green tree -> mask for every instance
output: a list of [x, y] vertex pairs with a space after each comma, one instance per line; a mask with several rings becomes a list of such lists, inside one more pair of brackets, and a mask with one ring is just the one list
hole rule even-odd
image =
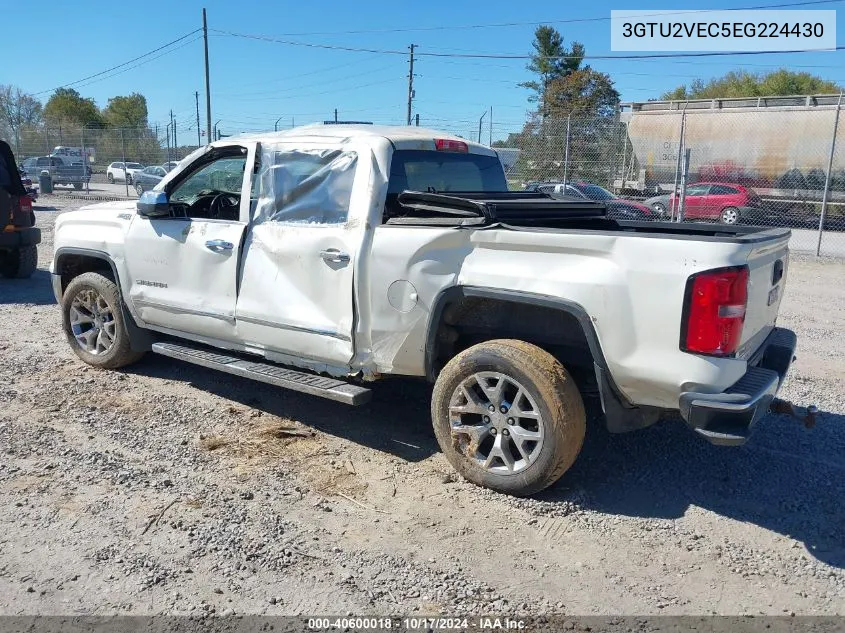
[[44, 119], [52, 125], [103, 127], [103, 118], [93, 99], [82, 97], [77, 90], [69, 88], [58, 88], [51, 96], [44, 107]]
[[108, 126], [116, 128], [146, 128], [148, 124], [148, 114], [146, 97], [134, 91], [130, 96], [116, 96], [109, 99], [108, 104], [102, 113], [104, 119]]
[[700, 79], [694, 80], [689, 86], [683, 85], [663, 94], [660, 99], [667, 100], [708, 99], [818, 94], [833, 94], [842, 92], [844, 88], [836, 83], [805, 72], [797, 72], [782, 69], [765, 73], [753, 73], [743, 70], [731, 71], [721, 77], [711, 79], [705, 83]]
[[524, 180], [579, 178], [606, 185], [612, 181], [615, 167], [615, 141], [619, 135], [617, 116], [620, 97], [609, 75], [597, 71], [584, 63], [585, 50], [582, 44], [575, 42], [567, 49], [560, 33], [552, 27], [542, 26], [536, 29], [531, 60], [527, 67], [538, 78], [520, 85], [533, 91], [528, 101], [539, 103], [538, 109], [532, 113], [518, 138], [516, 145], [521, 150], [517, 170]]
[[539, 77], [535, 80], [520, 83], [519, 86], [530, 89], [533, 94], [529, 96], [529, 101], [539, 103], [541, 111], [545, 111], [547, 106], [545, 96], [550, 84], [554, 80], [565, 77], [579, 68], [584, 56], [585, 50], [583, 44], [574, 41], [571, 48], [565, 47], [562, 35], [553, 27], [542, 25], [535, 30], [535, 38], [532, 44], [534, 51], [526, 68]]

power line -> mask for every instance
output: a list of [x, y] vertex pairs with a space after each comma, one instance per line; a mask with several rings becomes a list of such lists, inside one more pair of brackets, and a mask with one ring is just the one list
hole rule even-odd
[[146, 59], [134, 65], [100, 78], [78, 85], [77, 87], [85, 87], [94, 83], [112, 78], [140, 67], [167, 55], [175, 52], [203, 38], [199, 36], [186, 42], [179, 46], [170, 49], [158, 55]]
[[[800, 49], [780, 51], [725, 51], [703, 52], [665, 53], [652, 53], [633, 55], [617, 55], [543, 56], [547, 60], [587, 59], [602, 60], [617, 60], [624, 59], [635, 60], [710, 57], [719, 57], [739, 55], [786, 54], [816, 52], [829, 52], [833, 50], [845, 50], [845, 46], [838, 46], [833, 49]], [[398, 55], [407, 55], [407, 51], [390, 49], [376, 49], [292, 41], [265, 36], [224, 31], [216, 31], [229, 36], [262, 41], [287, 45], [332, 50]], [[535, 56], [523, 54], [469, 53], [454, 53], [420, 52], [415, 51], [415, 56], [441, 58], [480, 59], [495, 59], [530, 60]], [[838, 2], [843, 0], [831, 0]]]
[[[441, 25], [425, 27], [402, 27], [382, 29], [365, 29], [341, 31], [325, 31], [286, 33], [279, 34], [279, 37], [294, 37], [368, 34], [418, 32], [516, 27], [521, 26], [531, 26], [608, 21], [612, 19], [609, 15], [598, 17], [519, 22], [513, 22], [461, 25]], [[732, 8], [731, 11], [763, 9], [771, 9], [839, 3], [843, 0], [808, 0], [805, 1]], [[655, 17], [660, 16], [704, 13], [716, 11], [715, 9], [701, 9], [697, 10], [680, 10], [657, 12], [638, 15], [638, 17]]]
[[72, 86], [89, 80], [111, 72], [122, 67], [126, 66], [173, 45], [187, 38], [201, 30], [202, 29], [196, 29], [174, 40], [145, 53], [128, 61], [78, 80], [64, 84], [55, 88], [34, 93], [35, 95], [44, 94], [49, 92], [53, 92], [58, 89]]

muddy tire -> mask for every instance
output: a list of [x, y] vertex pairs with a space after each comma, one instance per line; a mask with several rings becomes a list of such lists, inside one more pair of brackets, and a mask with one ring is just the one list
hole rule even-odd
[[553, 484], [572, 466], [583, 445], [586, 429], [586, 417], [582, 398], [572, 378], [560, 362], [539, 347], [517, 340], [493, 340], [470, 347], [451, 359], [438, 376], [432, 398], [432, 419], [437, 440], [447, 459], [460, 474], [475, 484], [515, 496], [531, 495]]
[[89, 365], [105, 369], [114, 369], [128, 365], [140, 359], [145, 353], [131, 350], [129, 336], [123, 316], [122, 301], [118, 287], [111, 279], [99, 273], [87, 272], [73, 279], [68, 285], [62, 297], [62, 310], [63, 328], [71, 348], [78, 357]]
[[0, 251], [0, 275], [7, 278], [14, 278], [23, 279], [28, 278], [33, 274], [37, 267], [37, 247], [34, 245], [28, 245], [5, 251]]

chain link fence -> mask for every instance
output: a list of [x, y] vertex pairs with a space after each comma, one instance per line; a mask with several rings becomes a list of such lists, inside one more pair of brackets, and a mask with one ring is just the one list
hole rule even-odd
[[[507, 136], [507, 147], [498, 147], [511, 189], [533, 188], [572, 195], [617, 196], [610, 206], [650, 213], [649, 217], [677, 221], [739, 223], [793, 228], [793, 249], [845, 257], [845, 137], [845, 123], [840, 116], [840, 95], [624, 104], [619, 115], [601, 117], [577, 115], [530, 119], [522, 128]], [[197, 147], [196, 143], [186, 144], [191, 132], [180, 132], [175, 147], [170, 129], [142, 128], [71, 129], [41, 126], [20, 130], [14, 141], [19, 162], [35, 157], [58, 156], [66, 163], [88, 162], [91, 189], [105, 189], [107, 167], [114, 162], [129, 162], [149, 166], [180, 160]], [[459, 129], [450, 130], [468, 139], [486, 141], [489, 130], [481, 131], [473, 126], [461, 133]], [[127, 185], [125, 194], [136, 195]]]
[[[571, 195], [619, 196], [609, 207], [624, 209], [627, 200], [632, 214], [643, 205], [652, 219], [786, 227], [793, 229], [792, 249], [845, 257], [845, 122], [840, 117], [841, 100], [836, 96], [686, 102], [652, 102], [626, 105], [618, 116], [604, 117], [569, 116], [531, 123], [509, 136], [509, 148], [499, 148], [512, 189], [533, 188]], [[584, 186], [589, 182], [610, 192]]]
[[[178, 161], [197, 148], [196, 144], [182, 144], [178, 130], [175, 146], [169, 129], [163, 132], [156, 128], [147, 127], [131, 128], [73, 128], [40, 126], [21, 129], [12, 141], [15, 147], [15, 155], [21, 165], [33, 163], [29, 159], [52, 156], [57, 157], [65, 165], [87, 164], [89, 177], [89, 187], [107, 183], [107, 167], [114, 162], [137, 163], [145, 167], [161, 165], [169, 161]], [[185, 132], [184, 141], [192, 137], [191, 132]], [[30, 177], [35, 181], [39, 173], [30, 173]], [[118, 195], [120, 190], [102, 192]], [[134, 196], [134, 191], [127, 186], [127, 193]]]

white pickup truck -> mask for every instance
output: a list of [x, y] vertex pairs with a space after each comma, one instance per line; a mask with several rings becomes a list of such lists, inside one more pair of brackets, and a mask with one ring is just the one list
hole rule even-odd
[[431, 413], [436, 437], [449, 462], [469, 481], [515, 495], [533, 494], [556, 481], [575, 461], [586, 433], [585, 396], [598, 397], [611, 432], [640, 429], [666, 416], [681, 419], [711, 443], [739, 444], [769, 408], [793, 358], [796, 335], [775, 325], [787, 273], [789, 230], [737, 226], [615, 221], [598, 202], [551, 198], [541, 193], [510, 192], [495, 150], [423, 127], [306, 126], [285, 132], [228, 138], [197, 150], [137, 202], [102, 203], [60, 216], [56, 222], [52, 278], [68, 342], [82, 361], [101, 368], [121, 368], [149, 351], [226, 372], [358, 406], [370, 398], [369, 382], [391, 374], [432, 381]]

